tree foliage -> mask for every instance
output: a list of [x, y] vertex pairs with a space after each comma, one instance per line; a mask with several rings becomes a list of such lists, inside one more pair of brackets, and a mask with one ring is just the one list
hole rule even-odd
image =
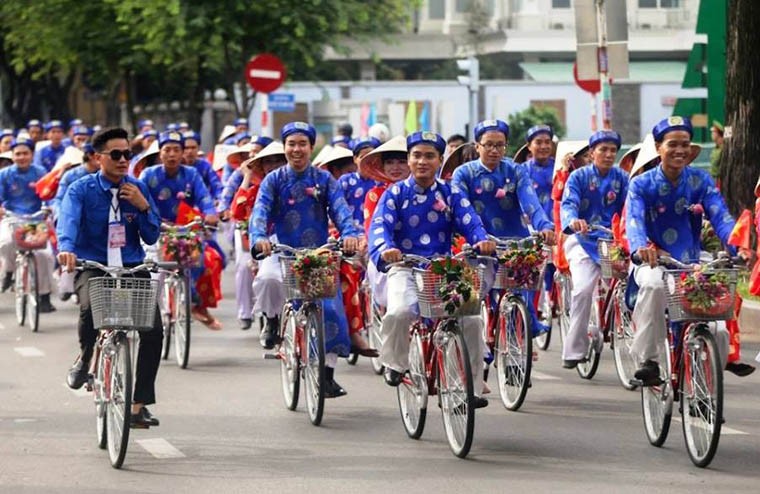
[[[16, 123], [40, 114], [41, 106], [29, 102], [41, 100], [51, 115], [68, 118], [67, 96], [74, 81], [83, 80], [90, 87], [105, 91], [108, 101], [116, 102], [120, 94], [126, 95], [128, 107], [154, 99], [184, 101], [197, 111], [205, 89], [224, 87], [241, 115], [252, 105], [245, 90], [242, 101], [233, 100], [235, 83], [244, 86], [243, 69], [250, 57], [261, 52], [275, 53], [285, 62], [290, 80], [310, 78], [317, 74], [326, 46], [345, 53], [347, 39], [360, 42], [373, 38], [391, 40], [393, 34], [404, 28], [418, 1], [384, 0], [369, 2], [358, 0], [272, 0], [265, 2], [242, 2], [238, 0], [163, 0], [157, 3], [138, 0], [103, 0], [96, 2], [77, 0], [1, 0], [0, 9], [0, 76], [10, 90], [2, 102]], [[33, 95], [22, 94], [24, 88], [38, 88]]]
[[542, 106], [532, 106], [524, 110], [508, 116], [508, 123], [510, 127], [510, 136], [507, 154], [511, 156], [521, 147], [525, 144], [525, 137], [528, 129], [536, 125], [543, 124], [551, 126], [555, 134], [559, 139], [565, 135], [565, 129], [559, 118], [555, 109], [550, 107]]

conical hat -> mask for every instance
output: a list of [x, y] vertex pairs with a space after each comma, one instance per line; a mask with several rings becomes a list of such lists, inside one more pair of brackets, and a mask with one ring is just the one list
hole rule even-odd
[[332, 151], [333, 147], [327, 143], [320, 151], [312, 160], [312, 164], [317, 167], [329, 156]]
[[512, 160], [516, 163], [523, 163], [527, 161], [530, 154], [527, 143], [517, 150]]
[[318, 166], [319, 168], [328, 169], [330, 165], [334, 164], [339, 161], [342, 161], [348, 158], [353, 161], [353, 153], [350, 149], [340, 146], [333, 146], [330, 152]]
[[446, 158], [440, 171], [439, 177], [444, 180], [450, 180], [456, 168], [465, 162], [464, 155], [467, 149], [476, 145], [472, 142], [468, 142], [460, 145], [451, 152]]
[[561, 141], [557, 143], [556, 150], [556, 154], [553, 175], [556, 175], [557, 171], [561, 169], [563, 165], [563, 160], [565, 155], [572, 154], [574, 158], [588, 147], [588, 142], [581, 140], [574, 140], [572, 141]]
[[407, 153], [406, 137], [402, 136], [396, 136], [387, 141], [380, 146], [371, 151], [361, 159], [359, 166], [359, 173], [363, 176], [379, 182], [388, 183], [393, 181], [384, 173], [382, 159], [383, 152], [396, 152]]
[[642, 143], [637, 143], [628, 150], [626, 152], [621, 158], [618, 165], [619, 167], [628, 173], [630, 173], [636, 159], [642, 146]]
[[275, 156], [280, 156], [282, 159], [282, 164], [286, 164], [286, 162], [283, 144], [278, 141], [273, 141], [252, 158], [250, 158], [241, 164], [241, 168], [249, 163], [251, 166], [254, 174], [259, 180], [264, 178], [264, 173], [261, 167], [261, 163], [264, 158]]
[[[659, 159], [659, 155], [656, 149], [653, 134], [648, 134], [642, 143], [630, 172], [630, 178], [632, 178], [648, 169], [647, 165], [651, 164], [652, 160]], [[690, 154], [687, 159], [687, 165], [691, 163], [697, 158], [701, 151], [701, 146], [693, 142], [690, 147]]]
[[154, 140], [149, 147], [140, 157], [134, 164], [135, 165], [130, 165], [131, 170], [128, 173], [135, 177], [139, 177], [143, 170], [146, 166], [148, 158], [159, 155], [159, 148], [158, 141]]
[[231, 125], [225, 125], [221, 132], [217, 142], [222, 143], [227, 139], [231, 137], [237, 133], [236, 128], [235, 126]]

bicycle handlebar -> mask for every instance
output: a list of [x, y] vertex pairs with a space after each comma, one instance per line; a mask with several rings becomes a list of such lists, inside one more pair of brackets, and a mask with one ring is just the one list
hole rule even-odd
[[98, 269], [104, 271], [109, 274], [118, 276], [121, 275], [128, 275], [140, 271], [158, 272], [160, 270], [170, 270], [177, 269], [178, 265], [176, 262], [165, 262], [147, 261], [141, 264], [131, 268], [127, 268], [118, 266], [108, 266], [96, 261], [77, 259], [76, 264], [77, 270], [92, 269]]
[[[389, 269], [395, 267], [410, 267], [414, 265], [428, 265], [437, 260], [444, 259], [449, 256], [440, 255], [429, 258], [413, 254], [402, 254], [402, 260], [400, 261], [386, 264], [388, 270]], [[492, 256], [484, 256], [477, 253], [477, 250], [468, 244], [464, 244], [461, 252], [449, 257], [457, 259], [467, 258], [472, 259], [484, 259], [491, 260]]]
[[[698, 268], [709, 268], [722, 267], [729, 268], [746, 265], [746, 261], [741, 256], [731, 256], [724, 252], [719, 252], [717, 259], [704, 263], [684, 263], [668, 255], [662, 255], [658, 256], [658, 265], [662, 267], [689, 270], [695, 270]], [[642, 260], [638, 253], [633, 253], [631, 257], [633, 263], [637, 265], [642, 264]]]
[[[341, 251], [342, 254], [342, 239], [334, 239], [330, 238], [327, 243], [319, 247], [304, 247], [300, 248], [292, 247], [286, 244], [282, 244], [276, 243], [272, 244], [271, 254], [279, 253], [294, 256], [308, 251], [322, 249], [327, 249], [331, 251]], [[257, 250], [255, 243], [251, 250], [255, 260], [263, 260], [268, 256]]]
[[51, 209], [47, 207], [43, 207], [38, 211], [34, 213], [30, 214], [25, 214], [15, 213], [11, 211], [7, 210], [5, 214], [8, 218], [20, 220], [25, 221], [29, 221], [44, 220], [52, 213]]
[[182, 233], [190, 232], [195, 226], [201, 226], [204, 231], [209, 232], [217, 231], [217, 226], [208, 224], [200, 217], [196, 217], [193, 221], [184, 225], [178, 225], [167, 222], [161, 222], [160, 230], [163, 232]]

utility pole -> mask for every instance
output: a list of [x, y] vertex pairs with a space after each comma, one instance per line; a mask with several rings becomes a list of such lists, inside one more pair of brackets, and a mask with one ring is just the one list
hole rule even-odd
[[470, 99], [469, 108], [469, 113], [468, 136], [473, 132], [474, 128], [477, 124], [478, 118], [478, 96], [480, 83], [479, 78], [479, 61], [475, 56], [471, 56], [466, 59], [461, 59], [457, 60], [457, 66], [460, 71], [466, 71], [468, 75], [461, 75], [456, 78], [460, 84], [468, 87]]

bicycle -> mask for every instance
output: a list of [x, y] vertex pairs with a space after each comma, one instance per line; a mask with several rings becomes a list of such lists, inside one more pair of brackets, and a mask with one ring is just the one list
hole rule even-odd
[[135, 278], [130, 276], [140, 271], [156, 271], [159, 267], [170, 268], [167, 263], [147, 263], [131, 268], [109, 267], [94, 261], [77, 260], [77, 269], [97, 269], [105, 272], [106, 276], [89, 278], [88, 285], [94, 328], [100, 331], [94, 350], [87, 390], [93, 392], [96, 409], [96, 422], [97, 442], [100, 449], [107, 449], [112, 467], [117, 469], [122, 466], [128, 447], [136, 353], [134, 349], [134, 331], [152, 331], [155, 317], [158, 280], [148, 278]]
[[[660, 379], [652, 386], [632, 379], [631, 383], [641, 387], [642, 412], [647, 438], [653, 446], [660, 447], [666, 440], [671, 422], [673, 401], [678, 401], [685, 443], [689, 457], [696, 466], [703, 468], [710, 464], [717, 450], [723, 419], [723, 364], [720, 360], [716, 341], [708, 326], [708, 322], [728, 320], [733, 317], [738, 271], [734, 266], [743, 261], [723, 255], [716, 260], [696, 266], [684, 264], [668, 256], [659, 256], [658, 264], [665, 267], [663, 275], [667, 300], [668, 335], [660, 348], [658, 359], [660, 366]], [[723, 278], [723, 296], [711, 298], [714, 310], [706, 310], [697, 306], [687, 298], [684, 282], [697, 270], [712, 277], [719, 276]], [[634, 262], [641, 261], [634, 255]]]
[[[295, 248], [282, 244], [273, 244], [271, 253], [280, 253], [279, 260], [283, 278], [283, 285], [286, 291], [286, 302], [281, 312], [279, 342], [275, 354], [266, 354], [265, 358], [280, 359], [281, 382], [284, 401], [288, 410], [295, 410], [298, 404], [301, 380], [304, 379], [307, 412], [311, 423], [316, 426], [321, 424], [324, 412], [325, 390], [325, 344], [323, 299], [329, 299], [336, 296], [339, 283], [339, 268], [342, 255], [339, 242], [330, 242], [317, 249]], [[294, 268], [298, 260], [307, 255], [318, 255], [319, 250], [324, 253], [325, 270], [321, 272], [321, 279], [318, 275], [313, 276], [318, 286], [307, 287], [298, 276]]]
[[[368, 342], [370, 348], [380, 348], [382, 344], [382, 339], [380, 333], [380, 328], [382, 317], [382, 310], [375, 302], [372, 295], [372, 287], [370, 286], [365, 272], [358, 293], [360, 306], [362, 310], [363, 322], [363, 326], [362, 335]], [[379, 357], [369, 357], [374, 374], [381, 375], [384, 371], [384, 367]], [[347, 359], [348, 365], [354, 365], [358, 362], [359, 354], [352, 351]], [[347, 262], [355, 267], [366, 265], [366, 262], [362, 263], [358, 262], [359, 258], [352, 259], [344, 259], [343, 262]]]
[[163, 293], [161, 299], [161, 312], [164, 335], [162, 351], [162, 359], [167, 359], [170, 351], [172, 339], [174, 340], [175, 358], [178, 366], [182, 369], [186, 369], [189, 361], [191, 334], [191, 270], [203, 265], [203, 235], [199, 229], [201, 227], [206, 234], [215, 228], [205, 224], [200, 217], [185, 225], [173, 225], [162, 221], [161, 228], [162, 234], [158, 251], [158, 260], [174, 263], [176, 268], [158, 271], [163, 277]]
[[[542, 274], [546, 261], [546, 254], [538, 236], [533, 235], [523, 238], [509, 238], [497, 239], [497, 250], [501, 255], [510, 251], [519, 252], [519, 249], [532, 249], [537, 264], [530, 267], [528, 273], [524, 272], [517, 276], [511, 267], [505, 266], [499, 259], [491, 258], [497, 265], [492, 289], [499, 291], [496, 310], [488, 304], [488, 322], [485, 326], [487, 343], [494, 358], [494, 365], [497, 371], [498, 386], [501, 400], [504, 407], [511, 411], [517, 411], [524, 401], [531, 383], [531, 376], [533, 357], [533, 345], [534, 330], [526, 299], [522, 292], [541, 290], [543, 282]], [[537, 250], [542, 251], [539, 256]]]
[[11, 222], [10, 226], [17, 249], [14, 279], [15, 303], [16, 318], [19, 326], [24, 326], [27, 321], [32, 332], [37, 332], [39, 328], [39, 312], [40, 296], [38, 290], [37, 258], [35, 252], [46, 248], [49, 240], [49, 229], [46, 220], [51, 211], [45, 208], [33, 214], [17, 214], [6, 212], [6, 221]]
[[409, 367], [397, 389], [397, 397], [403, 425], [408, 436], [413, 439], [419, 439], [423, 432], [426, 420], [428, 396], [437, 395], [447, 441], [453, 454], [460, 458], [465, 458], [469, 452], [473, 440], [475, 415], [473, 382], [468, 349], [462, 333], [459, 317], [480, 315], [481, 273], [475, 272], [472, 276], [472, 297], [477, 294], [477, 304], [463, 305], [453, 314], [447, 312], [440, 292], [452, 280], [443, 275], [433, 273], [430, 268], [434, 262], [444, 259], [461, 259], [472, 256], [471, 250], [464, 249], [462, 253], [449, 258], [430, 259], [410, 254], [404, 254], [401, 262], [389, 264], [388, 268], [399, 267], [412, 268], [417, 293], [420, 318], [410, 326]]

